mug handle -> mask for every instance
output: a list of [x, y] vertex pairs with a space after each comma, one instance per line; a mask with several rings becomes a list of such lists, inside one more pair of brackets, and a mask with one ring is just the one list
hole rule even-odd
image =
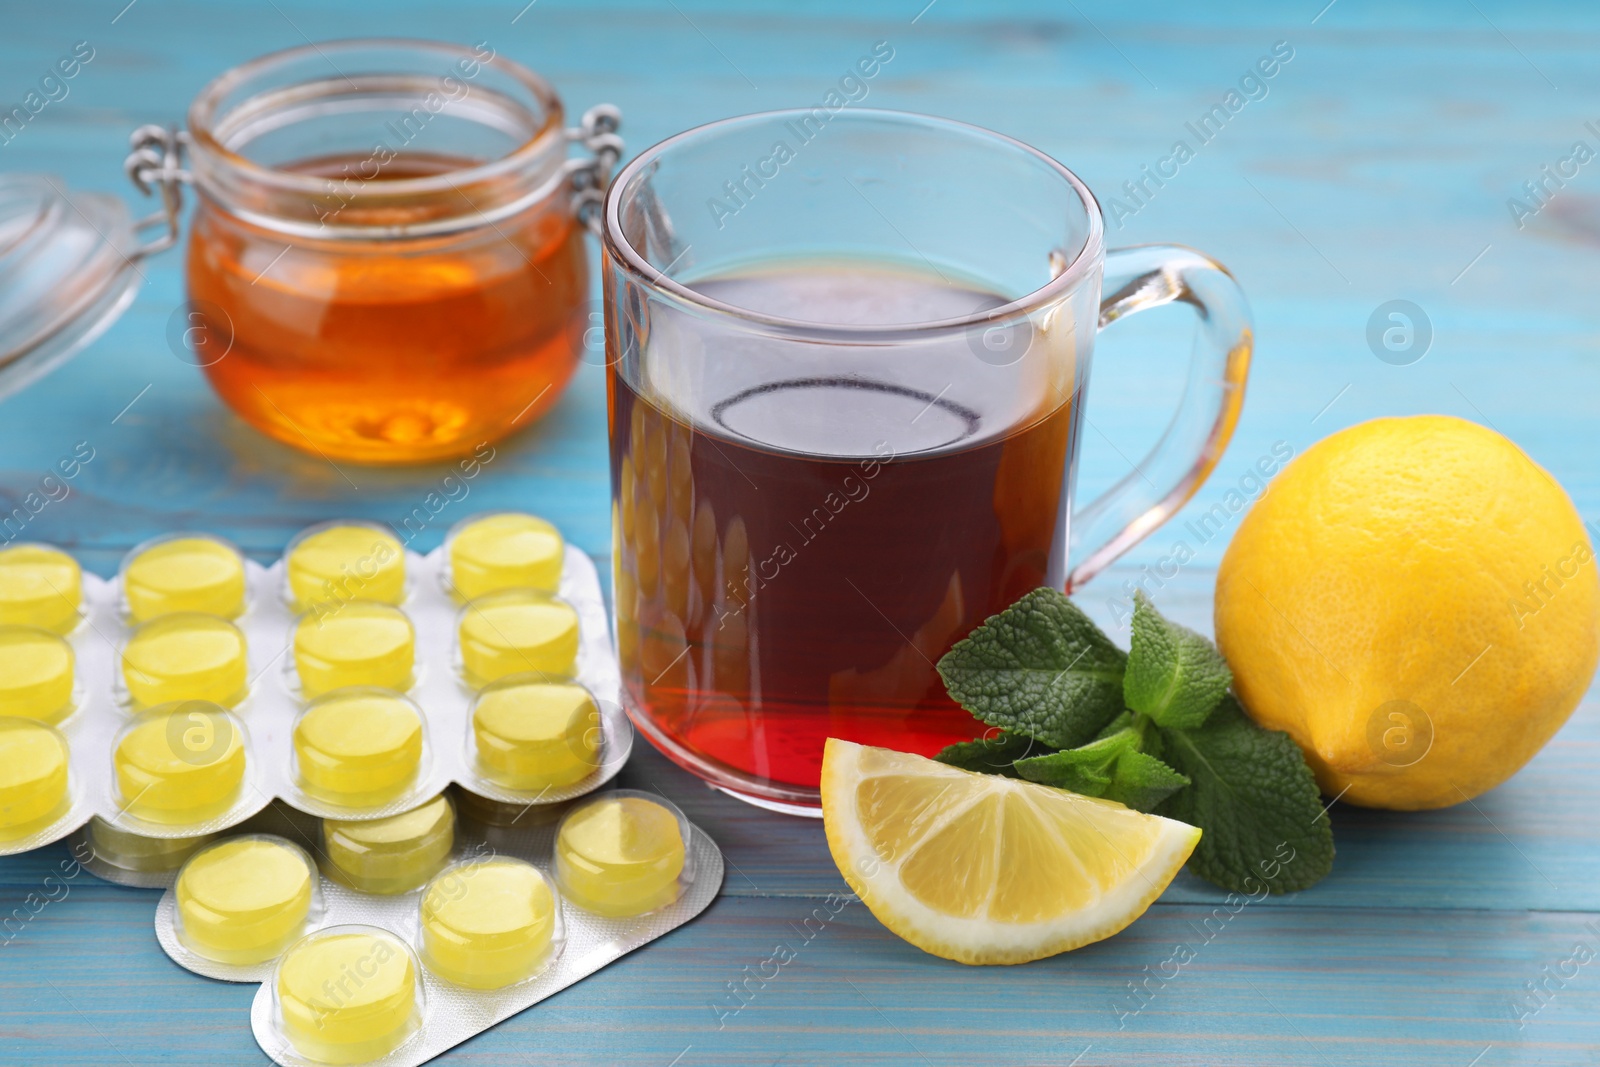
[[1102, 292], [1109, 292], [1100, 305], [1099, 329], [1131, 314], [1178, 301], [1193, 305], [1199, 317], [1200, 336], [1196, 339], [1179, 408], [1156, 444], [1133, 471], [1097, 498], [1072, 512], [1068, 558], [1078, 562], [1068, 571], [1066, 591], [1075, 591], [1178, 511], [1198, 490], [1217, 463], [1233, 434], [1243, 403], [1245, 383], [1253, 347], [1253, 329], [1248, 305], [1237, 282], [1222, 265], [1193, 249], [1172, 245], [1145, 245], [1107, 251]]

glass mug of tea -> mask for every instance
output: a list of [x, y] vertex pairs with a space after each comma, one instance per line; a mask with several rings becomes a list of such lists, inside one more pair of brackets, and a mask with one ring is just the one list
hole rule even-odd
[[[1101, 213], [1088, 188], [1061, 164], [1023, 143], [970, 125], [902, 112], [815, 109], [748, 115], [692, 129], [643, 152], [617, 176], [606, 201], [603, 237], [614, 546], [614, 616], [627, 708], [636, 725], [667, 755], [721, 789], [767, 807], [815, 815], [823, 744], [830, 736], [929, 755], [981, 728], [946, 696], [934, 664], [987, 616], [1041, 584], [1074, 590], [1179, 509], [1214, 467], [1238, 418], [1253, 338], [1246, 303], [1231, 275], [1203, 254], [1170, 245], [1106, 251]], [[1096, 332], [1126, 314], [1177, 301], [1194, 306], [1201, 326], [1179, 412], [1139, 469], [1086, 507], [1070, 506], [1086, 384]]]

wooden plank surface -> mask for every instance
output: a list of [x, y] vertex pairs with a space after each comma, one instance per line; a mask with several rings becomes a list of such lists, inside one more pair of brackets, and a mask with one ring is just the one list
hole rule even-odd
[[[382, 33], [487, 42], [550, 76], [575, 112], [602, 99], [621, 104], [635, 149], [702, 120], [818, 99], [848, 63], [880, 39], [896, 47], [868, 103], [939, 113], [989, 126], [1039, 145], [1081, 173], [1107, 204], [1278, 40], [1291, 43], [1295, 59], [1193, 161], [1110, 234], [1113, 244], [1176, 240], [1208, 250], [1237, 272], [1254, 305], [1261, 344], [1236, 442], [1188, 514], [1209, 508], [1278, 440], [1300, 450], [1330, 431], [1377, 415], [1436, 410], [1491, 424], [1517, 441], [1568, 488], [1586, 519], [1600, 518], [1594, 270], [1600, 239], [1600, 164], [1590, 164], [1520, 229], [1506, 202], [1600, 123], [1600, 11], [1575, 3], [1117, 4], [1042, 0], [782, 3], [379, 0], [330, 3], [94, 2], [9, 6], [0, 31], [0, 101], [19, 99], [55, 58], [87, 39], [97, 54], [63, 99], [0, 149], [0, 169], [55, 172], [74, 187], [128, 194], [119, 171], [128, 131], [146, 121], [175, 121], [204, 81], [251, 55], [316, 39]], [[1405, 816], [1334, 807], [1338, 865], [1314, 891], [1248, 906], [1211, 940], [1195, 945], [1220, 894], [1185, 876], [1141, 922], [1111, 942], [1022, 968], [971, 970], [923, 956], [849, 903], [734, 1015], [729, 992], [841, 886], [815, 823], [765, 814], [711, 792], [645, 748], [623, 780], [670, 794], [721, 843], [730, 862], [724, 897], [701, 920], [449, 1054], [443, 1063], [748, 1064], [786, 1063], [1565, 1064], [1593, 1062], [1600, 1043], [1600, 963], [1578, 967], [1533, 1015], [1517, 999], [1584, 945], [1600, 953], [1600, 711], [1593, 697], [1522, 774], [1469, 807]], [[305, 523], [344, 514], [390, 519], [407, 513], [444, 472], [353, 470], [354, 489], [326, 464], [266, 441], [233, 420], [165, 343], [166, 322], [183, 297], [180, 258], [152, 260], [137, 305], [70, 366], [0, 408], [0, 503], [9, 509], [79, 440], [97, 450], [69, 497], [40, 513], [28, 535], [69, 545], [102, 575], [138, 540], [179, 527], [216, 530], [267, 560]], [[0, 1064], [260, 1063], [246, 1023], [251, 989], [194, 978], [163, 957], [149, 928], [155, 895], [83, 878], [0, 946]], [[541, 511], [598, 558], [609, 545], [602, 376], [587, 367], [551, 417], [502, 447], [487, 473], [418, 540], [424, 550], [462, 513], [502, 505]], [[1125, 474], [1165, 420], [1191, 331], [1179, 312], [1117, 325], [1100, 343], [1081, 486], [1086, 496]], [[1406, 367], [1377, 360], [1365, 337], [1373, 310], [1397, 297], [1422, 306], [1434, 332], [1428, 356]], [[1154, 592], [1163, 609], [1204, 629], [1223, 535], [1204, 544], [1177, 580]], [[1184, 536], [1179, 524], [1160, 531], [1082, 597], [1109, 624], [1123, 586]], [[0, 914], [20, 905], [66, 853], [58, 848], [0, 861]], [[1197, 952], [1135, 1015], [1127, 986], [1160, 969], [1181, 941]]]

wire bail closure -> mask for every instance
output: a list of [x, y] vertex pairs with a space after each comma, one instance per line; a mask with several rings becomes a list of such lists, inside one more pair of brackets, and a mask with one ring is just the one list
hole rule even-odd
[[131, 255], [137, 260], [164, 251], [177, 243], [183, 198], [182, 185], [193, 183], [193, 175], [184, 166], [189, 140], [188, 134], [175, 128], [151, 124], [137, 128], [130, 138], [131, 151], [124, 161], [124, 170], [135, 186], [146, 196], [159, 191], [162, 208], [136, 223], [139, 230], [161, 225], [163, 232], [140, 245]]
[[583, 115], [579, 127], [566, 130], [568, 138], [593, 153], [591, 158], [569, 161], [568, 171], [573, 190], [572, 205], [575, 217], [597, 237], [601, 235], [601, 212], [610, 180], [624, 151], [624, 141], [616, 131], [620, 128], [622, 117], [620, 109], [613, 104], [601, 104], [590, 108]]

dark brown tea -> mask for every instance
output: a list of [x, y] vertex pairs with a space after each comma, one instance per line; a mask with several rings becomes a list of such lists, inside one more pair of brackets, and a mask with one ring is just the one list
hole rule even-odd
[[[976, 734], [976, 722], [946, 696], [934, 665], [956, 640], [1033, 587], [1061, 580], [1067, 531], [1060, 511], [1076, 426], [1069, 396], [1035, 400], [1032, 411], [1011, 411], [1018, 367], [1001, 365], [964, 341], [884, 359], [880, 375], [858, 354], [831, 349], [805, 364], [786, 349], [751, 339], [746, 350], [707, 354], [698, 337], [662, 327], [653, 332], [643, 374], [653, 384], [649, 400], [617, 373], [611, 376], [616, 618], [627, 699], [642, 727], [675, 758], [725, 779], [754, 779], [800, 793], [817, 788], [824, 741], [829, 736], [927, 754]], [[916, 275], [841, 266], [752, 273], [695, 284], [702, 294], [765, 314], [842, 324], [923, 322], [960, 316], [1001, 302], [992, 295]], [[675, 376], [693, 384], [674, 394]]]

